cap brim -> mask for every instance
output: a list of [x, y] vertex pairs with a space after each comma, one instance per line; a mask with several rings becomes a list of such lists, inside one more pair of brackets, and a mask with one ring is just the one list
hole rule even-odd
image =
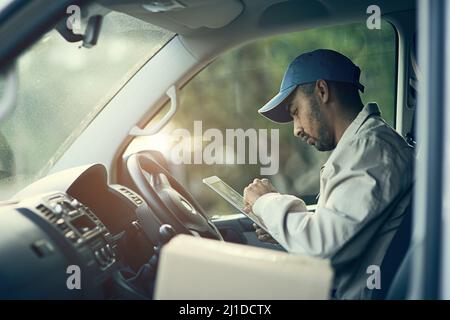
[[257, 111], [262, 115], [274, 122], [279, 123], [287, 123], [293, 120], [290, 114], [289, 110], [287, 110], [287, 106], [283, 103], [286, 99], [296, 88], [296, 86], [293, 86], [280, 92], [262, 107]]

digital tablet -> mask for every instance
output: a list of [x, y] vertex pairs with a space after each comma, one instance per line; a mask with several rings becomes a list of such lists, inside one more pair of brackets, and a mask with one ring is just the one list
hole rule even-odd
[[248, 217], [260, 227], [266, 231], [268, 231], [262, 220], [252, 212], [248, 213], [244, 211], [245, 204], [244, 203], [244, 199], [241, 195], [222, 180], [216, 176], [213, 176], [203, 179], [203, 182], [216, 192], [237, 209], [241, 212]]

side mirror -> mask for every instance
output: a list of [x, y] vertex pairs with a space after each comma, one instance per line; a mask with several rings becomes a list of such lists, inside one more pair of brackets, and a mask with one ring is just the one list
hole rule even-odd
[[17, 105], [18, 87], [18, 77], [16, 65], [14, 64], [2, 70], [0, 73], [1, 82], [3, 82], [3, 87], [0, 93], [0, 123], [14, 110]]

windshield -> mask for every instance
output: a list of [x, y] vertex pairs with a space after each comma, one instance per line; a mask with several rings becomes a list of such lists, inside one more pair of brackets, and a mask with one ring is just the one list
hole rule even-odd
[[90, 49], [80, 48], [80, 43], [70, 43], [64, 40], [60, 34], [53, 30], [44, 36], [17, 60], [19, 83], [18, 104], [14, 112], [0, 124], [0, 199], [7, 199], [26, 185], [45, 175], [60, 156], [108, 102], [137, 71], [147, 61], [165, 44], [173, 37], [172, 33], [121, 13], [111, 12], [104, 17], [98, 44]]

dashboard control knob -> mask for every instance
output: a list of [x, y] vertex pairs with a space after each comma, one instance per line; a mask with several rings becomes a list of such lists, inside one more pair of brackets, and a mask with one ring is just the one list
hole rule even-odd
[[63, 209], [61, 205], [60, 204], [56, 204], [53, 209], [54, 213], [59, 215], [60, 214], [63, 212]]
[[75, 242], [79, 239], [78, 238], [74, 231], [71, 230], [65, 233], [66, 238], [70, 239], [71, 241]]
[[115, 253], [111, 246], [108, 244], [107, 243], [106, 248], [113, 258], [114, 256], [115, 258]]
[[101, 266], [104, 266], [106, 263], [104, 259], [101, 255], [99, 251], [97, 250], [95, 250], [94, 254], [96, 259]]
[[110, 258], [107, 253], [105, 249], [106, 248], [101, 248], [100, 250], [101, 254], [105, 261], [109, 261]]

